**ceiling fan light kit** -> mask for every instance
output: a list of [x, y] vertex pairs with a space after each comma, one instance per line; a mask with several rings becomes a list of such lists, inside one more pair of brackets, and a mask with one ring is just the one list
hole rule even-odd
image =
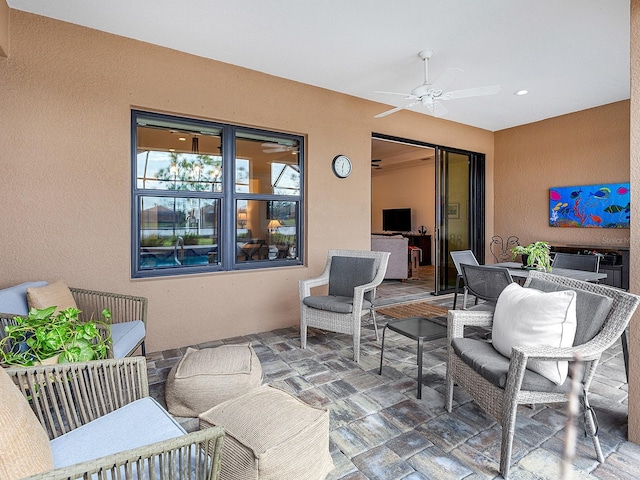
[[499, 85], [480, 87], [450, 91], [444, 91], [448, 86], [456, 80], [459, 75], [463, 70], [459, 68], [447, 68], [433, 83], [429, 83], [428, 61], [433, 54], [433, 50], [423, 50], [418, 53], [419, 58], [424, 62], [424, 74], [425, 80], [423, 84], [416, 87], [409, 94], [393, 92], [387, 92], [379, 91], [374, 93], [386, 95], [399, 95], [410, 102], [406, 104], [386, 111], [376, 115], [375, 118], [380, 118], [391, 114], [401, 110], [408, 109], [420, 104], [426, 108], [427, 113], [436, 117], [444, 116], [448, 111], [441, 102], [450, 100], [480, 96], [497, 94], [501, 90]]

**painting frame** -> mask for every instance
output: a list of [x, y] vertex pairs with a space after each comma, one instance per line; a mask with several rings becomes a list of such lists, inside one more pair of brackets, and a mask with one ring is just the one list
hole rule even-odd
[[619, 183], [610, 183], [557, 187], [550, 187], [549, 192], [549, 226], [559, 228], [630, 228], [630, 182], [621, 182]]
[[447, 218], [452, 219], [459, 219], [460, 217], [460, 203], [448, 203], [447, 206]]

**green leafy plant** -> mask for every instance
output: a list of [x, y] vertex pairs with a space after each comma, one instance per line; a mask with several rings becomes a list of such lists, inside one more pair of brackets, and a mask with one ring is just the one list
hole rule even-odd
[[552, 268], [551, 265], [550, 246], [547, 242], [540, 241], [524, 246], [519, 245], [511, 249], [514, 260], [517, 255], [522, 255], [524, 260], [526, 255], [526, 266], [540, 270], [551, 272]]
[[5, 326], [6, 336], [0, 339], [0, 357], [3, 364], [29, 366], [59, 355], [57, 363], [65, 363], [106, 358], [110, 341], [108, 322], [111, 317], [109, 309], [104, 309], [101, 313], [105, 321], [94, 321], [84, 322], [79, 319], [80, 310], [72, 307], [54, 314], [56, 307], [52, 306], [44, 309], [31, 309], [26, 317], [14, 317], [15, 324]]

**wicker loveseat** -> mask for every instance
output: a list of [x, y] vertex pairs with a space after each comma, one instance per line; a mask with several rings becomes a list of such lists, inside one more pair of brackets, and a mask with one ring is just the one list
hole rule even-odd
[[[100, 319], [102, 310], [108, 308], [112, 314], [110, 335], [112, 340], [109, 356], [113, 358], [121, 358], [132, 355], [140, 346], [143, 356], [145, 352], [144, 340], [146, 335], [147, 311], [147, 299], [143, 297], [75, 288], [69, 288], [77, 307], [81, 312], [81, 319]], [[27, 297], [27, 289], [49, 286], [48, 282], [42, 281], [35, 281], [20, 284], [0, 290], [0, 337], [4, 336], [4, 326], [12, 322], [15, 316], [24, 316], [28, 314], [29, 308]]]
[[211, 480], [219, 478], [221, 449], [224, 429], [213, 428], [188, 434], [149, 394], [146, 362], [143, 356], [129, 358], [35, 367], [0, 369], [0, 390], [3, 400], [0, 412], [0, 478], [11, 480], [25, 477], [31, 480], [47, 480], [89, 478], [115, 478], [128, 480], [150, 478]]

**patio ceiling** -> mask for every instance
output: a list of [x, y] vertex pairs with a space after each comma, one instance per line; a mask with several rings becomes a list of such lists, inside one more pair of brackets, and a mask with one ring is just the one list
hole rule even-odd
[[[289, 0], [231, 2], [222, 0], [150, 0], [95, 2], [80, 0], [7, 0], [10, 7], [167, 47], [381, 103], [380, 112], [408, 102], [400, 96], [380, 95], [375, 91], [409, 92], [424, 81], [423, 63], [416, 53], [429, 48], [435, 52], [429, 63], [430, 78], [435, 79], [450, 66], [465, 70], [449, 88], [454, 90], [498, 84], [502, 87], [497, 95], [460, 99], [446, 103], [448, 120], [495, 131], [629, 98], [630, 0], [538, 0], [534, 2], [503, 0], [490, 1], [462, 0], [447, 2], [432, 0], [363, 0], [308, 2]], [[528, 89], [529, 95], [515, 96], [514, 91]], [[424, 114], [427, 110], [419, 104], [411, 109]]]

